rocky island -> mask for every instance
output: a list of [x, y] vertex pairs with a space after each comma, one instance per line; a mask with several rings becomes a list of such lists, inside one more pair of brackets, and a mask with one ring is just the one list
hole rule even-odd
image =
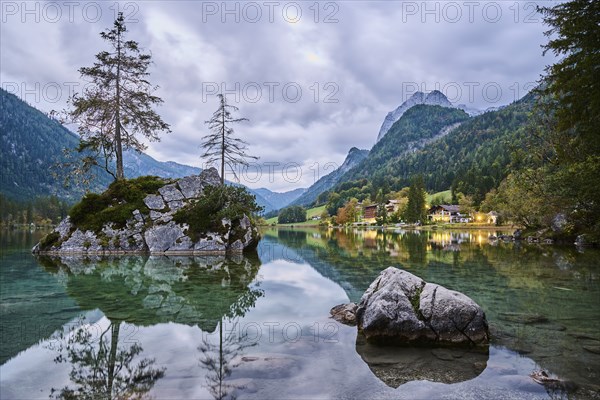
[[51, 233], [46, 236], [32, 249], [32, 253], [55, 255], [80, 254], [213, 254], [240, 253], [257, 245], [259, 238], [258, 232], [247, 214], [258, 209], [253, 198], [242, 187], [221, 186], [219, 174], [213, 167], [197, 175], [174, 180], [167, 180], [155, 177], [143, 177], [131, 180], [117, 180], [102, 194], [88, 194]]

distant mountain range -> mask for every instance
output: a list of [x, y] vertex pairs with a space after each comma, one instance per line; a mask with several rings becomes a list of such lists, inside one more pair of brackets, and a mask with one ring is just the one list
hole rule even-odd
[[525, 125], [534, 102], [534, 95], [528, 94], [522, 99], [507, 106], [480, 111], [463, 105], [455, 106], [439, 90], [428, 93], [417, 92], [385, 117], [379, 132], [376, 143], [370, 151], [364, 150], [350, 161], [350, 153], [344, 164], [347, 168], [341, 168], [322, 178], [309, 188], [293, 204], [310, 205], [315, 203], [321, 193], [331, 191], [350, 197], [364, 196], [376, 186], [384, 185], [391, 190], [397, 190], [410, 184], [410, 179], [417, 174], [423, 175], [428, 190], [439, 191], [451, 188], [473, 196], [477, 201], [481, 201], [483, 195], [493, 188], [506, 176], [512, 148], [523, 142]]
[[351, 148], [342, 165], [335, 170], [321, 178], [307, 189], [294, 201], [290, 204], [297, 205], [303, 205], [305, 206], [315, 202], [320, 194], [334, 187], [339, 181], [342, 176], [366, 158], [369, 153], [369, 150], [361, 150], [355, 147]]
[[[533, 104], [533, 96], [529, 95], [508, 106], [483, 112], [453, 106], [441, 92], [434, 91], [428, 94], [418, 92], [385, 117], [375, 145], [370, 151], [352, 147], [341, 167], [321, 178], [307, 189], [299, 188], [282, 194], [263, 188], [249, 190], [256, 196], [257, 202], [268, 212], [281, 209], [291, 204], [308, 206], [314, 204], [322, 193], [333, 191], [359, 194], [369, 190], [369, 186], [384, 184], [393, 191], [409, 184], [411, 177], [417, 174], [423, 175], [427, 189], [437, 191], [452, 188], [475, 197], [479, 201], [486, 192], [498, 185], [505, 176], [510, 160], [511, 148], [522, 142], [526, 123]], [[76, 202], [83, 190], [76, 188], [65, 189], [52, 172], [52, 166], [64, 160], [63, 149], [76, 147], [78, 136], [44, 114], [0, 88], [0, 192], [10, 198], [25, 200], [40, 196], [53, 195]], [[175, 178], [199, 173], [201, 169], [173, 162], [161, 162], [143, 153], [127, 151], [124, 160], [126, 177], [152, 175]], [[113, 180], [107, 173], [100, 173], [93, 187], [96, 192], [102, 190]]]
[[[77, 201], [84, 191], [77, 187], [64, 188], [61, 180], [53, 173], [55, 165], [65, 161], [64, 148], [73, 149], [78, 145], [79, 140], [78, 136], [57, 122], [12, 94], [0, 88], [0, 193], [17, 200], [30, 200], [36, 197], [53, 195], [71, 201]], [[129, 150], [124, 152], [124, 168], [126, 177], [136, 177], [146, 175], [152, 175], [168, 178], [177, 178], [200, 173], [202, 169], [170, 161], [161, 162], [144, 153]], [[249, 189], [256, 197], [258, 204], [264, 207], [266, 212], [284, 207], [301, 195], [305, 189], [297, 189], [283, 193], [273, 192], [264, 188], [254, 190]], [[101, 191], [112, 181], [112, 177], [102, 170], [98, 170], [96, 181], [92, 185], [92, 190]]]
[[286, 192], [274, 192], [268, 189], [264, 188], [257, 189], [250, 189], [254, 194], [263, 198], [270, 206], [270, 210], [265, 210], [266, 212], [274, 210], [278, 210], [285, 207], [293, 202], [305, 193], [306, 188], [300, 188], [296, 189]]

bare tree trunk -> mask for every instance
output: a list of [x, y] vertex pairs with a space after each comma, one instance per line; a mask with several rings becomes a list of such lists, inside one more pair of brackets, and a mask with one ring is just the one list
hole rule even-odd
[[114, 376], [117, 350], [118, 346], [118, 340], [120, 328], [120, 321], [112, 324], [111, 329], [111, 345], [108, 363], [108, 384], [107, 391], [108, 399], [112, 399], [112, 391], [114, 380]]
[[118, 34], [117, 51], [117, 59], [119, 60], [117, 63], [116, 91], [116, 109], [115, 124], [116, 166], [116, 180], [124, 179], [123, 161], [122, 146], [121, 129], [120, 118], [120, 75], [121, 43], [121, 35], [120, 30]]
[[222, 399], [224, 397], [223, 390], [224, 373], [223, 368], [224, 359], [223, 352], [223, 329], [222, 327], [223, 323], [223, 319], [222, 317], [219, 326], [220, 326], [219, 337], [220, 342], [219, 343], [219, 377], [219, 399]]
[[225, 162], [225, 109], [224, 105], [222, 105], [223, 110], [222, 111], [222, 120], [221, 135], [222, 139], [221, 148], [221, 185], [224, 185]]

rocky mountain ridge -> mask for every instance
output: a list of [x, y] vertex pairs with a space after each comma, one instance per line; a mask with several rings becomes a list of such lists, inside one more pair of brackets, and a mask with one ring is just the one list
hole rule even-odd
[[394, 123], [400, 119], [405, 112], [414, 106], [419, 104], [430, 105], [438, 105], [443, 107], [454, 108], [454, 107], [444, 94], [437, 90], [435, 90], [429, 93], [424, 93], [419, 91], [415, 93], [394, 110], [388, 113], [385, 118], [380, 129], [377, 139], [377, 143], [388, 132]]
[[291, 203], [293, 205], [308, 205], [314, 202], [320, 194], [330, 189], [336, 185], [341, 177], [348, 171], [360, 163], [369, 154], [369, 150], [362, 150], [355, 147], [352, 147], [341, 166], [330, 173], [322, 177], [307, 189], [305, 191], [301, 196]]

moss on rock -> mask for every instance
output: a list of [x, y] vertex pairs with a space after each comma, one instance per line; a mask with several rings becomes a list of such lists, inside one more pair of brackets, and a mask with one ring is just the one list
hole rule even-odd
[[149, 210], [143, 200], [149, 194], [157, 193], [158, 189], [171, 182], [155, 176], [145, 176], [129, 180], [118, 180], [112, 183], [106, 191], [101, 194], [89, 193], [76, 205], [70, 211], [71, 222], [78, 228], [84, 231], [89, 230], [98, 234], [106, 223], [113, 223], [114, 228], [123, 228], [132, 216], [133, 211], [137, 209], [143, 214], [149, 214]]
[[60, 241], [60, 235], [57, 231], [53, 231], [40, 240], [40, 250], [44, 251], [47, 250], [51, 249], [53, 246], [57, 245]]

